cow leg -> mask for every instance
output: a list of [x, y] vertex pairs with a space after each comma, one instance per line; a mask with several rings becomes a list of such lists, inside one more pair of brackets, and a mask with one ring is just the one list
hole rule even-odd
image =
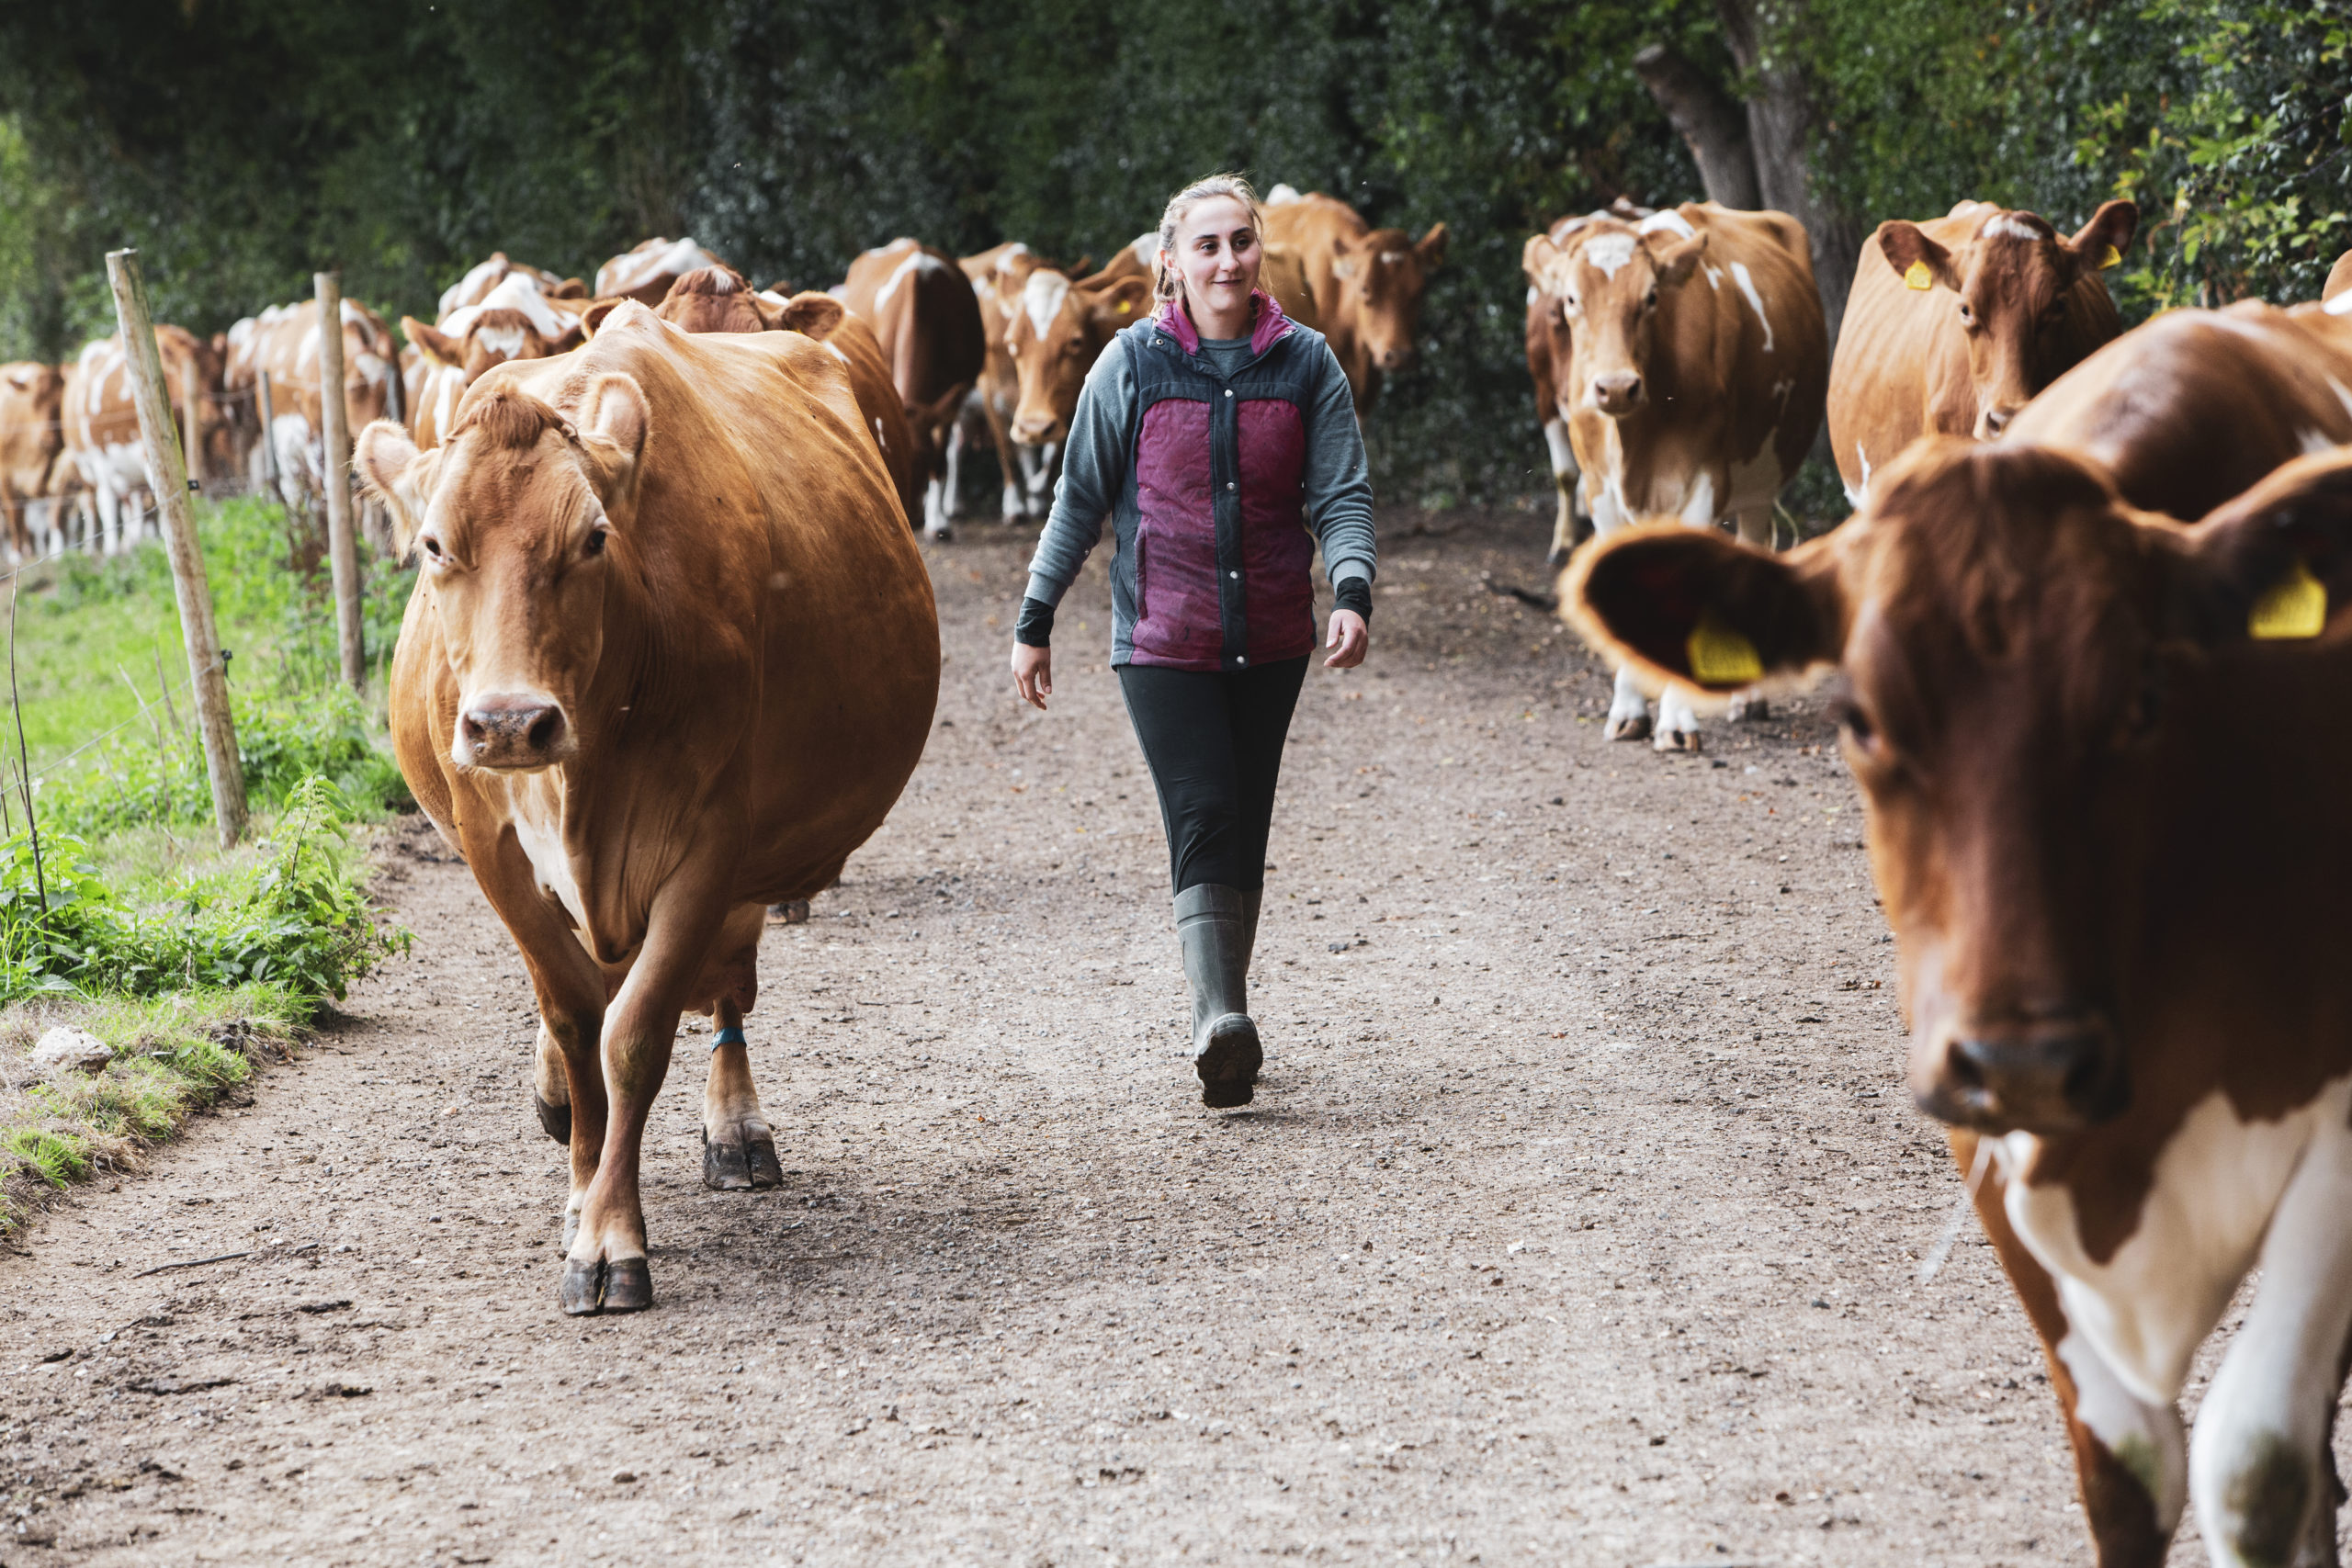
[[1577, 513], [1578, 472], [1565, 418], [1555, 418], [1544, 423], [1543, 430], [1549, 452], [1558, 502], [1555, 530], [1547, 559], [1554, 569], [1564, 567], [1578, 540]]
[[1025, 495], [1023, 511], [1030, 519], [1043, 519], [1050, 513], [1055, 482], [1058, 475], [1061, 443], [1047, 443], [1039, 448], [1021, 448]]
[[108, 483], [95, 487], [99, 526], [94, 540], [102, 549], [103, 554], [110, 556], [117, 553], [119, 546], [121, 498]]
[[[563, 1310], [571, 1316], [642, 1310], [653, 1304], [639, 1179], [645, 1125], [666, 1073], [685, 998], [716, 943], [726, 908], [720, 894], [728, 868], [692, 863], [673, 876], [655, 897], [644, 942], [628, 977], [605, 1013], [601, 1056], [609, 1103], [598, 1164], [583, 1196], [559, 1294]], [[582, 1110], [575, 1106], [575, 1147]]]
[[754, 905], [735, 911], [715, 950], [726, 955], [708, 969], [696, 991], [716, 992], [711, 1007], [714, 1038], [706, 1089], [703, 1179], [706, 1186], [719, 1190], [765, 1190], [782, 1185], [782, 1173], [772, 1129], [763, 1113], [750, 1070], [742, 1018], [757, 995], [756, 950], [765, 924], [766, 908]]
[[944, 494], [940, 509], [942, 519], [951, 523], [964, 514], [962, 501], [962, 463], [967, 442], [967, 421], [960, 412], [949, 426], [944, 457]]
[[[2100, 1568], [2160, 1568], [2186, 1499], [2186, 1445], [2178, 1414], [2169, 1404], [2149, 1404], [2130, 1392], [2086, 1337], [2072, 1331], [2052, 1275], [2033, 1257], [2007, 1220], [2005, 1182], [1996, 1161], [1989, 1163], [1973, 1201], [1981, 1224], [2043, 1346], [2052, 1388], [2056, 1392], [2075, 1459], [2078, 1487]], [[1950, 1143], [1963, 1172], [1973, 1167], [1977, 1136], [1955, 1130]]]
[[2262, 1251], [2260, 1281], [2253, 1304], [2199, 1411], [2190, 1453], [2191, 1493], [2214, 1568], [2335, 1568], [2337, 1484], [2326, 1450], [2342, 1384], [2345, 1348], [2352, 1330], [2352, 1231], [2343, 1222], [2352, 1206], [2352, 1133], [2339, 1115], [2324, 1120], [2273, 1215]]

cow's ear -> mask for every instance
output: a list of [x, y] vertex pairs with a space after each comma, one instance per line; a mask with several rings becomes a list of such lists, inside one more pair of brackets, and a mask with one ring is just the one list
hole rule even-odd
[[828, 294], [813, 291], [805, 291], [787, 299], [777, 319], [777, 325], [821, 342], [830, 336], [839, 326], [846, 314], [846, 309], [841, 300]]
[[606, 318], [622, 304], [628, 302], [624, 297], [595, 301], [580, 317], [580, 324], [585, 337], [591, 341], [600, 332]]
[[376, 420], [363, 429], [354, 449], [355, 467], [367, 488], [385, 502], [392, 520], [397, 557], [406, 558], [430, 502], [432, 479], [438, 466], [439, 449], [421, 455], [405, 429], [394, 421]]
[[2170, 608], [2177, 626], [2207, 642], [2305, 639], [2317, 637], [2336, 612], [2352, 600], [2352, 448], [2339, 448], [2294, 460], [2187, 530], [2188, 547]]
[[1414, 247], [1419, 265], [1425, 271], [1432, 271], [1442, 266], [1447, 254], [1448, 234], [1446, 225], [1442, 221], [1433, 225]]
[[1112, 331], [1119, 330], [1148, 315], [1151, 293], [1148, 284], [1143, 279], [1130, 276], [1115, 280], [1094, 296], [1089, 308], [1093, 321], [1099, 327]]
[[1951, 264], [1950, 252], [1910, 221], [1891, 219], [1881, 225], [1874, 238], [1878, 249], [1892, 267], [1912, 287], [1923, 288], [1938, 283], [1958, 293], [1962, 282]]
[[607, 509], [617, 509], [633, 497], [640, 457], [650, 425], [650, 410], [639, 383], [627, 374], [614, 372], [598, 376], [588, 387], [580, 402], [575, 424], [583, 452], [590, 460], [594, 488]]
[[2136, 232], [2139, 218], [2137, 205], [2130, 199], [2113, 199], [2103, 203], [2094, 215], [2066, 244], [2085, 269], [2102, 270], [2120, 264]]
[[1564, 254], [1547, 232], [1529, 236], [1522, 248], [1522, 271], [1529, 282], [1540, 288], [1543, 285], [1549, 270]]
[[548, 351], [549, 355], [560, 355], [571, 352], [582, 346], [586, 340], [586, 331], [582, 322], [575, 318], [566, 328], [560, 335], [549, 343]]
[[590, 298], [590, 290], [584, 280], [573, 276], [542, 291], [550, 299], [576, 299]]
[[1701, 231], [1660, 252], [1652, 252], [1659, 284], [1666, 287], [1678, 287], [1689, 279], [1708, 247], [1709, 236], [1706, 231]]
[[1844, 616], [1835, 564], [1835, 534], [1781, 557], [1749, 547], [1712, 530], [1665, 524], [1621, 530], [1578, 552], [1560, 578], [1561, 615], [1605, 657], [1631, 667], [1652, 689], [1669, 682], [1707, 693], [1730, 694], [1770, 679], [1792, 677], [1840, 657]]
[[431, 364], [452, 368], [461, 368], [465, 355], [461, 342], [405, 314], [401, 319], [401, 331], [408, 340]]

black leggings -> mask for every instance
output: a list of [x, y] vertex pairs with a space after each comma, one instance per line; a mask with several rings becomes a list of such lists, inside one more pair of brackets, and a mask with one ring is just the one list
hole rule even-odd
[[1283, 750], [1309, 656], [1303, 655], [1241, 672], [1192, 671], [1131, 664], [1117, 667], [1125, 703], [1155, 783], [1170, 847], [1173, 892], [1205, 884], [1254, 892], [1263, 888], [1265, 856]]

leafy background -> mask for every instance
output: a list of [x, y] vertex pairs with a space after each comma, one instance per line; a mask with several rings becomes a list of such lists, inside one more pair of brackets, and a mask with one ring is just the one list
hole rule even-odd
[[[1555, 216], [1623, 195], [1657, 205], [1699, 195], [1695, 166], [1631, 71], [1635, 50], [1664, 40], [1743, 96], [1714, 5], [1681, 0], [1197, 0], [1181, 6], [1125, 0], [731, 0], [693, 8], [620, 0], [450, 5], [408, 0], [22, 0], [0, 11], [0, 356], [60, 356], [107, 323], [103, 250], [137, 244], [164, 315], [206, 332], [306, 289], [313, 267], [341, 265], [347, 290], [388, 310], [428, 315], [438, 288], [492, 249], [578, 275], [646, 235], [691, 233], [761, 280], [828, 285], [858, 250], [904, 231], [962, 254], [1012, 237], [1065, 258], [1106, 252], [1150, 225], [1170, 188], [1219, 166], [1346, 196], [1379, 223], [1449, 223], [1454, 245], [1427, 304], [1423, 366], [1390, 387], [1370, 431], [1383, 492], [1431, 504], [1548, 492], [1521, 361], [1521, 240]], [[1803, 71], [1815, 110], [1808, 154], [1816, 180], [1861, 221], [1936, 215], [1967, 196], [2035, 209], [2069, 226], [2115, 193], [2142, 201], [2144, 234], [2114, 282], [2132, 316], [2171, 304], [2312, 297], [2346, 236], [2346, 9], [2228, 0], [1724, 0], [1751, 5], [1773, 57]]]

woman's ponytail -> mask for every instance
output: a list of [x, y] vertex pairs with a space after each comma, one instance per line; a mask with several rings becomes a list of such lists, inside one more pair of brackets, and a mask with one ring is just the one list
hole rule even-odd
[[1175, 194], [1167, 204], [1158, 230], [1159, 251], [1154, 259], [1153, 290], [1157, 300], [1175, 300], [1182, 292], [1182, 281], [1166, 260], [1184, 215], [1199, 202], [1218, 197], [1230, 197], [1242, 203], [1250, 213], [1252, 228], [1263, 238], [1263, 209], [1249, 180], [1239, 174], [1221, 173], [1195, 181]]

